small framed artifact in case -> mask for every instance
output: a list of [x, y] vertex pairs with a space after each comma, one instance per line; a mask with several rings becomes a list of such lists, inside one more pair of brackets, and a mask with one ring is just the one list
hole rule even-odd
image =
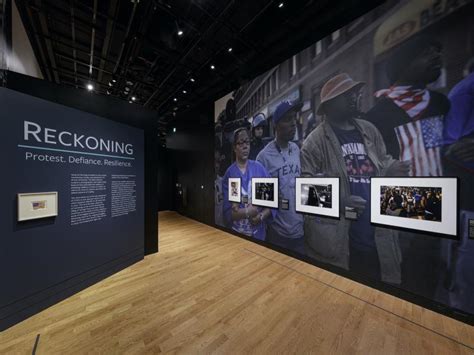
[[42, 218], [54, 217], [58, 215], [58, 192], [43, 192], [39, 193], [18, 193], [18, 221], [23, 221]]
[[241, 201], [241, 179], [239, 178], [229, 178], [228, 183], [228, 200], [231, 202], [235, 202], [240, 203]]

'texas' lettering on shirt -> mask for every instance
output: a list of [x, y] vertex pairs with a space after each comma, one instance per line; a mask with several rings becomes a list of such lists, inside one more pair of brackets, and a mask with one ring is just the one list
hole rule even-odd
[[300, 175], [300, 166], [297, 164], [293, 164], [289, 163], [289, 164], [284, 165], [274, 171], [278, 174], [276, 175], [281, 177], [284, 176], [285, 176], [290, 174], [298, 176]]

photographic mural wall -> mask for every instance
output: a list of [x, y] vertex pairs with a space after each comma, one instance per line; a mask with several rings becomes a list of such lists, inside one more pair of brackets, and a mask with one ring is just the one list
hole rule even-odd
[[[474, 125], [474, 1], [412, 0], [408, 1], [388, 1], [215, 102], [215, 223], [248, 237], [268, 242], [317, 261], [342, 268], [367, 279], [378, 280], [469, 314], [474, 315]], [[236, 203], [235, 183], [229, 196], [229, 178], [239, 178], [240, 198]], [[252, 193], [253, 178], [267, 178], [266, 183], [259, 183], [256, 193]], [[380, 186], [371, 194], [371, 180], [376, 177]], [[423, 226], [438, 226], [441, 234]], [[252, 196], [269, 204], [253, 203]], [[278, 208], [266, 207], [277, 201]], [[327, 212], [334, 208], [336, 200], [338, 211]], [[309, 179], [297, 184], [297, 178]], [[278, 178], [276, 185], [268, 178]], [[383, 177], [392, 178], [384, 183]]]

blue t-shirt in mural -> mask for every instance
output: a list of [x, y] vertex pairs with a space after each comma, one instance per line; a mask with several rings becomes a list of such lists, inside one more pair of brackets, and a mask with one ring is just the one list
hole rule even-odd
[[[229, 194], [228, 187], [228, 182], [229, 178], [241, 178], [241, 196], [247, 196], [249, 203], [251, 203], [252, 193], [252, 184], [251, 179], [257, 177], [270, 177], [263, 165], [258, 162], [252, 160], [248, 160], [247, 169], [243, 174], [235, 162], [228, 168], [222, 180], [223, 202], [223, 214], [226, 225], [239, 233], [261, 240], [265, 240], [266, 229], [265, 228], [265, 223], [262, 222], [256, 225], [252, 225], [249, 219], [244, 219], [232, 221], [232, 204], [236, 202], [229, 202], [228, 198]], [[239, 208], [246, 208], [249, 204], [240, 202], [239, 204]], [[259, 211], [263, 210], [259, 206]]]
[[351, 192], [352, 195], [360, 196], [367, 201], [363, 212], [356, 221], [351, 221], [350, 234], [350, 239], [351, 245], [355, 248], [363, 250], [371, 249], [375, 248], [374, 229], [370, 222], [370, 177], [375, 175], [375, 169], [374, 165], [366, 153], [365, 146], [361, 135], [359, 131], [355, 129], [351, 130], [342, 130], [332, 127], [341, 145], [341, 149], [345, 163]]

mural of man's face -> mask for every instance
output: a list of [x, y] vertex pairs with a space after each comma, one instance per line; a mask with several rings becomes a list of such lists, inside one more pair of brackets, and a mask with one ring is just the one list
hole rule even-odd
[[441, 74], [442, 63], [441, 48], [433, 45], [427, 48], [413, 60], [411, 64], [407, 69], [404, 75], [407, 81], [412, 81], [415, 83], [428, 84], [433, 82], [437, 80]]
[[329, 118], [341, 120], [344, 119], [348, 119], [353, 117], [359, 112], [360, 90], [359, 88], [354, 88], [324, 103], [324, 111]]
[[290, 111], [292, 112], [287, 113], [284, 117], [279, 120], [276, 126], [277, 133], [279, 138], [286, 141], [290, 141], [294, 138], [296, 131], [296, 112], [294, 111]]
[[264, 129], [261, 126], [259, 127], [254, 128], [254, 136], [257, 138], [262, 138]]

